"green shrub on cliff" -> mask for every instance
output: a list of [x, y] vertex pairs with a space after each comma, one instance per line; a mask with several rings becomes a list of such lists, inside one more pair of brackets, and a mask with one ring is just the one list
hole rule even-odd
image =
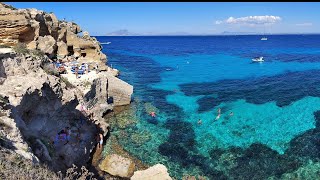
[[5, 6], [10, 9], [12, 10], [16, 10], [18, 9], [10, 5], [6, 4]]
[[35, 49], [34, 50], [30, 50], [30, 52], [32, 56], [32, 57], [43, 58], [44, 58], [45, 54], [45, 53], [39, 50]]
[[10, 48], [10, 46], [4, 45], [0, 45], [0, 48]]
[[91, 87], [92, 84], [88, 81], [84, 81], [83, 84], [84, 87], [86, 88]]
[[29, 53], [29, 49], [28, 51], [27, 47], [25, 43], [18, 43], [17, 45], [13, 47], [13, 49], [16, 53], [24, 55]]

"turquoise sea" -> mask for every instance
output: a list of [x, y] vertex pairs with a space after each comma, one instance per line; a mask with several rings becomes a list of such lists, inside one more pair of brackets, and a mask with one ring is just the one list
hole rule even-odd
[[[96, 37], [101, 42], [112, 42], [103, 46], [103, 51], [108, 57], [108, 64], [120, 70], [120, 78], [134, 86], [133, 100], [130, 115], [125, 117], [134, 122], [128, 122], [125, 127], [116, 125], [112, 127], [112, 132], [126, 151], [149, 165], [160, 163], [164, 164], [168, 169], [170, 176], [180, 179], [185, 175], [204, 176], [208, 179], [265, 179], [270, 178], [281, 179], [286, 175], [305, 168], [309, 163], [320, 163], [320, 35], [270, 35], [267, 41], [261, 41], [261, 36], [249, 35], [251, 36], [179, 36], [121, 37]], [[265, 61], [261, 63], [253, 63], [251, 59], [257, 56], [263, 56]], [[219, 107], [221, 110], [221, 117], [215, 121]], [[148, 113], [154, 110], [157, 115], [154, 119]], [[203, 124], [197, 123], [200, 118]]]

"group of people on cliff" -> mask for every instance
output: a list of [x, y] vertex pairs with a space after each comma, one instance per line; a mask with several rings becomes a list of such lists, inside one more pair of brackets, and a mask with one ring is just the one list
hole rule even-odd
[[[78, 75], [89, 74], [90, 70], [89, 65], [88, 63], [82, 63], [80, 66], [76, 64], [70, 65], [71, 67], [71, 71], [74, 75], [75, 73], [76, 78], [79, 78], [82, 77]], [[69, 66], [68, 63], [64, 63], [60, 60], [57, 62], [53, 62], [54, 69], [55, 68], [58, 72], [59, 74], [63, 74], [67, 73], [67, 67]], [[99, 73], [99, 67], [97, 63], [96, 63], [93, 68], [94, 69], [96, 70], [96, 73]]]

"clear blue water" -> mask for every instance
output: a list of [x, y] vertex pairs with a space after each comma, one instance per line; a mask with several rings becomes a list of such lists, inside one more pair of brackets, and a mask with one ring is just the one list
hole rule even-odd
[[[126, 81], [134, 86], [134, 99], [139, 99], [132, 104], [137, 109], [135, 116], [140, 120], [125, 129], [114, 127], [113, 134], [118, 135], [118, 139], [122, 146], [130, 153], [150, 165], [162, 163], [168, 167], [170, 175], [180, 179], [185, 175], [202, 175], [210, 179], [251, 179], [253, 174], [255, 179], [263, 179], [272, 176], [280, 177], [284, 173], [291, 172], [302, 166], [308, 160], [319, 161], [320, 148], [316, 140], [320, 137], [320, 132], [317, 121], [317, 114], [320, 109], [320, 35], [276, 35], [268, 37], [268, 41], [261, 41], [259, 36], [209, 36], [153, 37], [96, 37], [101, 42], [113, 42], [103, 46], [103, 52], [107, 54], [109, 60], [108, 64], [120, 70], [120, 78]], [[130, 138], [120, 138], [121, 132], [141, 134], [148, 134], [148, 139], [138, 144]], [[153, 118], [148, 115], [148, 109], [146, 103], [157, 109], [157, 117]], [[262, 63], [252, 63], [251, 58], [262, 55], [266, 60]], [[215, 120], [218, 108], [221, 108], [221, 119]], [[199, 119], [203, 120], [201, 125], [197, 123]], [[229, 116], [232, 111], [234, 116]]]

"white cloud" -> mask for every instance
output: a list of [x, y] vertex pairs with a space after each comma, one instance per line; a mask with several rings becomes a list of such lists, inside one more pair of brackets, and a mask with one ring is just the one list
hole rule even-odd
[[216, 23], [214, 24], [218, 24], [217, 25], [224, 23], [222, 21], [218, 20], [214, 22]]
[[296, 24], [296, 26], [312, 26], [314, 24], [310, 23], [298, 23], [300, 24]]
[[278, 22], [282, 20], [281, 19], [279, 16], [272, 16], [266, 15], [264, 16], [250, 16], [235, 18], [233, 17], [229, 17], [228, 19], [221, 21], [222, 20], [217, 20], [215, 24], [223, 24], [221, 23], [230, 24], [248, 25], [250, 25], [248, 26], [263, 25], [273, 24]]

